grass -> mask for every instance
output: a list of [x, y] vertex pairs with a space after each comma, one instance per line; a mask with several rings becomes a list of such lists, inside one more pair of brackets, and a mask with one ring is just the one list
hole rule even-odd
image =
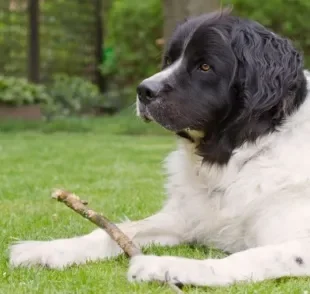
[[[146, 126], [124, 115], [120, 117], [84, 121], [70, 120], [46, 124], [32, 123], [25, 124], [1, 122], [0, 127], [0, 200], [1, 215], [0, 222], [0, 250], [2, 257], [0, 261], [0, 293], [112, 293], [172, 293], [169, 289], [156, 283], [129, 284], [126, 279], [126, 272], [128, 261], [124, 256], [109, 261], [93, 263], [67, 269], [63, 272], [45, 269], [12, 269], [8, 267], [7, 250], [9, 243], [17, 239], [37, 239], [48, 240], [54, 238], [70, 237], [90, 232], [94, 226], [64, 206], [49, 199], [48, 195], [53, 187], [64, 187], [86, 198], [94, 209], [102, 211], [115, 222], [123, 218], [138, 219], [148, 216], [159, 209], [164, 198], [162, 186], [164, 181], [161, 165], [163, 158], [176, 146], [172, 136], [166, 136], [162, 130], [152, 125]], [[281, 279], [256, 284], [238, 285], [226, 288], [185, 288], [186, 293], [301, 293], [310, 289], [310, 279]], [[202, 247], [179, 246], [174, 248], [161, 248], [153, 246], [147, 249], [147, 253], [184, 256], [195, 258], [218, 257], [224, 255], [220, 252]]]
[[3, 133], [29, 131], [33, 131], [46, 134], [49, 134], [57, 132], [74, 133], [97, 133], [102, 134], [107, 133], [117, 135], [166, 135], [170, 133], [162, 128], [155, 124], [147, 124], [141, 123], [141, 120], [135, 116], [133, 107], [126, 109], [118, 115], [110, 117], [92, 118], [87, 117], [83, 118], [79, 117], [75, 118], [68, 118], [53, 120], [47, 122], [35, 121], [2, 120], [0, 119], [0, 131]]

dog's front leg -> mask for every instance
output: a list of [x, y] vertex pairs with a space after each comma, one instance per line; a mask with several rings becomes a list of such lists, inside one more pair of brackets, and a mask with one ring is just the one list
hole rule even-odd
[[[60, 269], [75, 264], [82, 264], [87, 262], [110, 258], [118, 255], [123, 252], [120, 248], [108, 235], [105, 231], [98, 229], [87, 235], [72, 238], [47, 241], [23, 241], [11, 246], [10, 251], [10, 264], [13, 266], [25, 266], [42, 265], [51, 268], [56, 268]], [[151, 244], [168, 245], [176, 245], [180, 243], [185, 229], [184, 220], [177, 215], [171, 214], [164, 212], [159, 213], [140, 221], [122, 223], [118, 225], [121, 230], [132, 239], [138, 245], [143, 246]]]
[[277, 245], [272, 245], [254, 248], [234, 254], [222, 259], [216, 259], [198, 260], [175, 257], [161, 256], [137, 256], [132, 259], [128, 274], [129, 281], [134, 281], [169, 280], [175, 283], [179, 283], [200, 286], [226, 286], [238, 282], [253, 282], [289, 276], [310, 276], [310, 239], [302, 239]]

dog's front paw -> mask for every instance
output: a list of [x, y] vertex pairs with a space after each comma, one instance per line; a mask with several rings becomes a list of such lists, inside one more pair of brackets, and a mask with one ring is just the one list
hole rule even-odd
[[122, 252], [119, 246], [101, 229], [98, 229], [87, 235], [65, 239], [59, 239], [48, 241], [24, 241], [13, 244], [10, 248], [10, 264], [14, 267], [24, 267], [41, 266], [56, 269], [63, 269], [67, 267], [80, 264], [84, 264], [90, 261], [94, 261], [106, 259], [116, 256]]
[[188, 260], [175, 257], [171, 257], [163, 256], [164, 257], [156, 256], [140, 255], [132, 258], [130, 264], [128, 275], [128, 280], [132, 282], [151, 281], [155, 280], [158, 281], [168, 281], [177, 284], [187, 284], [191, 283], [191, 269], [183, 266], [188, 262], [191, 263], [191, 260]]
[[25, 241], [15, 244], [10, 247], [10, 262], [11, 266], [16, 267], [22, 266], [23, 267], [29, 267], [37, 265], [57, 269], [62, 269], [67, 266], [71, 265], [79, 261], [79, 255], [75, 254], [76, 250], [75, 247], [69, 247], [66, 241], [60, 240], [55, 241]]
[[234, 281], [231, 274], [227, 275], [228, 271], [224, 268], [225, 264], [223, 264], [218, 260], [199, 260], [183, 258], [179, 257], [139, 255], [132, 258], [130, 264], [128, 274], [128, 278], [130, 282], [153, 281], [168, 281], [172, 283], [185, 285], [185, 284], [197, 286], [208, 286], [227, 285]]

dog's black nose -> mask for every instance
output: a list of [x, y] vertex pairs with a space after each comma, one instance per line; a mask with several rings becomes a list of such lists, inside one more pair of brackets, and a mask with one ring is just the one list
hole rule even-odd
[[143, 103], [146, 104], [148, 103], [155, 98], [158, 94], [160, 90], [160, 83], [150, 80], [144, 80], [137, 88], [137, 92], [139, 100]]

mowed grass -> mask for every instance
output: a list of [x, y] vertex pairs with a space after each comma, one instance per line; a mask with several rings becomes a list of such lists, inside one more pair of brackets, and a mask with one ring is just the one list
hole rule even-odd
[[[164, 199], [162, 160], [176, 146], [173, 138], [150, 124], [148, 132], [140, 122], [117, 117], [93, 122], [76, 120], [46, 125], [32, 125], [0, 123], [0, 173], [0, 206], [1, 210], [0, 223], [0, 293], [144, 293], [172, 293], [169, 288], [156, 283], [131, 284], [126, 281], [128, 258], [121, 256], [112, 260], [71, 267], [63, 271], [38, 268], [26, 269], [22, 268], [14, 269], [9, 268], [7, 250], [10, 243], [16, 240], [48, 240], [86, 234], [96, 227], [61, 204], [48, 198], [53, 187], [62, 187], [75, 192], [89, 201], [91, 207], [117, 222], [127, 217], [134, 220], [148, 216], [159, 209]], [[184, 293], [303, 293], [310, 288], [310, 279], [287, 279], [254, 284], [238, 285], [225, 288], [205, 288], [184, 287]], [[174, 248], [152, 246], [144, 251], [151, 254], [184, 256], [194, 258], [220, 257], [224, 255], [218, 251], [200, 247], [182, 245]]]

